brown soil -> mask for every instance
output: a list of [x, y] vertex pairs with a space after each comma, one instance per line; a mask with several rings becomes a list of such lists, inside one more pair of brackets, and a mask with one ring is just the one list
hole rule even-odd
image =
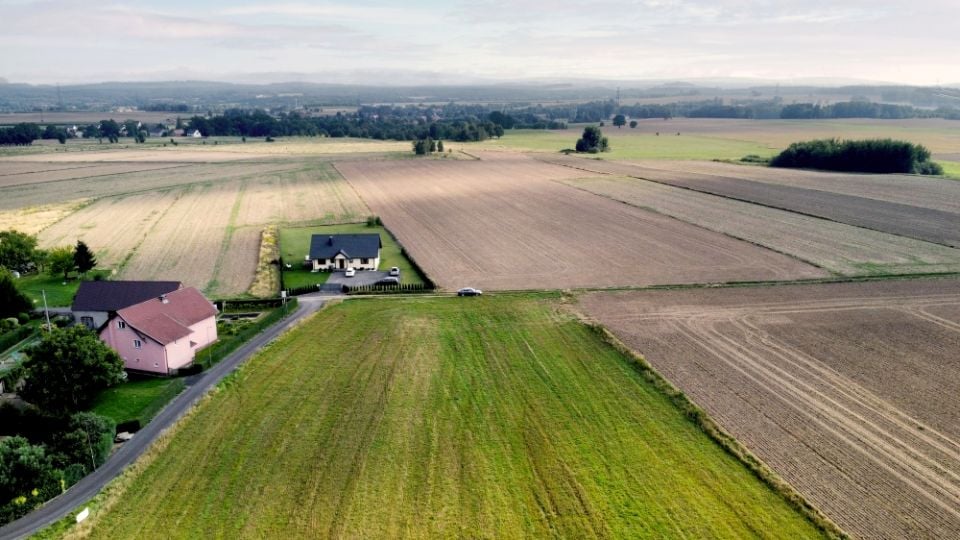
[[610, 293], [593, 293], [582, 298], [582, 308], [617, 334], [733, 434], [845, 530], [862, 537], [955, 537], [960, 535], [960, 399], [960, 280], [930, 280], [818, 285]]
[[[683, 170], [682, 165], [673, 170], [629, 163], [592, 160], [570, 157], [553, 156], [543, 159], [588, 171], [631, 176], [674, 186], [828, 219], [852, 225], [960, 248], [960, 213], [872, 198], [863, 194], [857, 195], [825, 191], [817, 188], [742, 179], [740, 176], [697, 173]], [[960, 195], [960, 186], [951, 181], [937, 181], [944, 190], [936, 192], [944, 199]], [[745, 167], [743, 172], [737, 169], [736, 173], [749, 173], [750, 169]], [[923, 189], [910, 184], [911, 191]], [[909, 191], [901, 186], [900, 191]]]
[[489, 153], [477, 161], [411, 160], [337, 163], [337, 167], [431, 277], [445, 288], [452, 289], [468, 285], [497, 289], [573, 288], [751, 280], [771, 280], [820, 277], [825, 272], [799, 261], [650, 211], [633, 207], [550, 181], [581, 175], [577, 170], [539, 163], [521, 155]]

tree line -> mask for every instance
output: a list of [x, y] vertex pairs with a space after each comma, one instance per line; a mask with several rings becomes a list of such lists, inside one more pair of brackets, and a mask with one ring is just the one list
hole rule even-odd
[[944, 173], [940, 165], [930, 160], [931, 154], [924, 146], [902, 141], [887, 139], [853, 140], [821, 139], [794, 143], [770, 161], [770, 165], [776, 167], [817, 169], [850, 172], [879, 173], [905, 173], [939, 175]]

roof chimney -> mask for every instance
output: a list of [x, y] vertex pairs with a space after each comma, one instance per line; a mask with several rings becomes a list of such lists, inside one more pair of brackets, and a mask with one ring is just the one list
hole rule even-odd
[[166, 294], [164, 294], [159, 297], [160, 301], [164, 304], [168, 304], [169, 302], [168, 298], [167, 298]]
[[328, 238], [328, 245], [332, 246], [334, 242], [334, 238], [331, 234]]

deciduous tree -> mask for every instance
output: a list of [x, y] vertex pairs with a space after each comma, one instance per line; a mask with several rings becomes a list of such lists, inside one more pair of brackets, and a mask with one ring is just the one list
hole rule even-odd
[[80, 325], [62, 329], [53, 329], [42, 337], [38, 343], [27, 349], [24, 364], [25, 382], [20, 394], [23, 399], [53, 414], [67, 414], [86, 409], [99, 392], [124, 380], [123, 362], [116, 352], [109, 348], [92, 332]]
[[66, 281], [69, 277], [69, 273], [75, 269], [74, 252], [70, 247], [57, 247], [49, 250], [47, 257], [47, 267], [50, 275], [55, 276], [62, 274]]

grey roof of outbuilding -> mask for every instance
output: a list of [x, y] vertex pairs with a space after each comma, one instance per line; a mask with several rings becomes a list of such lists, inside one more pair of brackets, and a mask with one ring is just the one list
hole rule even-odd
[[316, 234], [312, 236], [309, 255], [311, 259], [331, 259], [341, 252], [348, 258], [376, 258], [382, 245], [379, 234], [342, 234], [328, 235]]
[[176, 281], [85, 281], [81, 283], [72, 305], [72, 311], [90, 311], [107, 312], [116, 311], [177, 290], [181, 288], [182, 284]]

